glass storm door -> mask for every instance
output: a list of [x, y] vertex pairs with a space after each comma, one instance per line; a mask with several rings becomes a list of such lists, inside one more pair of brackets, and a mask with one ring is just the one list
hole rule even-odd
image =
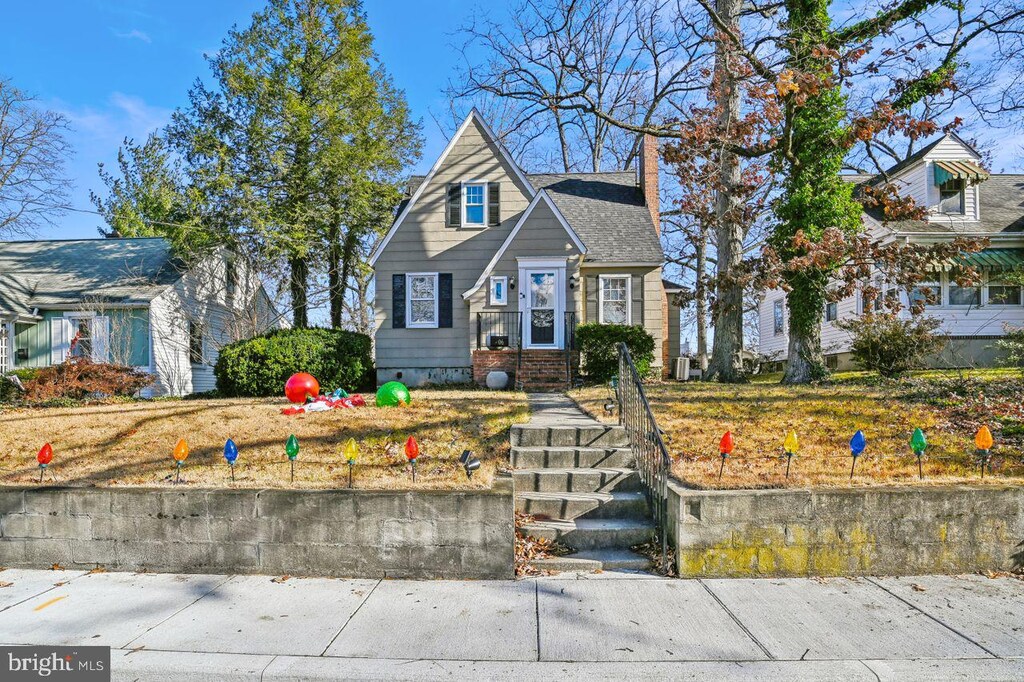
[[559, 298], [558, 273], [556, 269], [526, 270], [527, 289], [526, 293], [526, 309], [524, 313], [524, 323], [526, 327], [526, 348], [557, 348], [560, 334], [556, 324], [559, 317], [558, 311], [561, 307]]

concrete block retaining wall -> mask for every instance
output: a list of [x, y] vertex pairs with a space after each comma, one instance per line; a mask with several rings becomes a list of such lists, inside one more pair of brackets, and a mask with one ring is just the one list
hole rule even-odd
[[682, 577], [893, 575], [970, 572], [988, 570], [1019, 570], [1024, 568], [1024, 490], [1018, 487], [952, 486], [815, 490], [698, 491], [671, 484], [669, 492], [669, 534], [677, 548], [676, 565]]
[[98, 565], [111, 570], [151, 570], [156, 572], [274, 574], [358, 577], [493, 579], [513, 578], [514, 533], [512, 481], [508, 476], [498, 477], [491, 489], [479, 491], [261, 490], [148, 489], [134, 488], [0, 488], [0, 566], [42, 568], [57, 563], [67, 568], [92, 568]]

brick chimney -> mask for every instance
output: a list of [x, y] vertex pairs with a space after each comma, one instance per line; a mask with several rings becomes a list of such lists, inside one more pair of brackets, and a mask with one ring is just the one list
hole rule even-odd
[[659, 187], [658, 179], [659, 155], [657, 138], [649, 134], [644, 134], [641, 143], [638, 164], [639, 185], [646, 204], [650, 211], [656, 231], [660, 234]]

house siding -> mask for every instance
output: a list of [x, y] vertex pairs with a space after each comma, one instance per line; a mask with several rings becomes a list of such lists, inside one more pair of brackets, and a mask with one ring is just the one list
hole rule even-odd
[[[526, 220], [513, 240], [497, 262], [480, 288], [469, 298], [469, 309], [471, 332], [468, 340], [470, 349], [476, 348], [476, 312], [518, 312], [523, 310], [527, 288], [525, 282], [519, 282], [519, 258], [530, 258], [565, 257], [566, 263], [564, 290], [565, 312], [576, 312], [578, 320], [582, 310], [582, 302], [579, 285], [570, 286], [570, 278], [578, 275], [581, 254], [548, 205], [541, 200]], [[509, 292], [507, 305], [491, 305], [489, 299], [489, 280], [490, 276], [507, 276], [510, 282], [516, 277], [516, 289]], [[483, 329], [484, 336], [490, 331], [496, 333], [500, 330]]]
[[599, 276], [603, 274], [628, 274], [632, 276], [631, 289], [632, 306], [631, 313], [631, 324], [642, 325], [655, 340], [655, 347], [653, 367], [662, 368], [663, 362], [664, 317], [662, 302], [664, 291], [661, 268], [637, 267], [618, 267], [607, 265], [590, 265], [583, 263], [582, 274], [585, 300], [584, 309], [581, 319], [588, 323], [595, 323], [599, 321], [598, 303], [599, 299]]
[[[92, 310], [110, 319], [110, 356], [105, 360], [118, 364], [128, 364], [138, 367], [149, 368], [149, 312], [147, 308], [133, 308], [129, 309]], [[24, 348], [28, 350], [28, 360], [15, 361], [15, 368], [37, 368], [52, 365], [51, 344], [51, 319], [63, 319], [67, 311], [48, 310], [40, 312], [44, 319], [34, 324], [17, 324], [13, 348]], [[83, 304], [83, 311], [89, 306]]]
[[[269, 329], [286, 326], [268, 299], [256, 274], [239, 263], [237, 267], [237, 283], [235, 296], [229, 300], [226, 289], [226, 260], [220, 256], [214, 256], [199, 264], [151, 302], [151, 316], [153, 367], [158, 380], [153, 389], [153, 395], [182, 395], [216, 389], [216, 381], [213, 371], [221, 347], [239, 340], [249, 338]], [[189, 322], [201, 323], [203, 330], [203, 363], [192, 364], [189, 349]]]
[[[461, 294], [470, 289], [529, 204], [529, 191], [515, 176], [515, 170], [504, 160], [495, 144], [487, 139], [484, 129], [473, 119], [455, 142], [448, 155], [375, 262], [375, 353], [379, 379], [394, 376], [396, 371], [415, 368], [450, 370], [430, 374], [429, 380], [470, 378], [472, 331], [469, 306], [462, 301]], [[453, 323], [451, 328], [392, 328], [392, 275], [407, 272], [451, 273], [453, 277]], [[447, 227], [445, 223], [445, 204], [447, 183], [480, 180], [501, 183], [500, 225], [486, 228]]]

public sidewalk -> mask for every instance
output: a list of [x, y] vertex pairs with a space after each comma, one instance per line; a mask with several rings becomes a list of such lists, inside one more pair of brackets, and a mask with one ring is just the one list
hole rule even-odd
[[483, 679], [635, 679], [1024, 680], [1024, 580], [973, 576], [808, 580], [674, 580], [612, 573], [492, 582], [309, 579], [237, 576], [95, 573], [9, 569], [0, 572], [0, 614], [0, 644], [111, 645], [114, 680]]

